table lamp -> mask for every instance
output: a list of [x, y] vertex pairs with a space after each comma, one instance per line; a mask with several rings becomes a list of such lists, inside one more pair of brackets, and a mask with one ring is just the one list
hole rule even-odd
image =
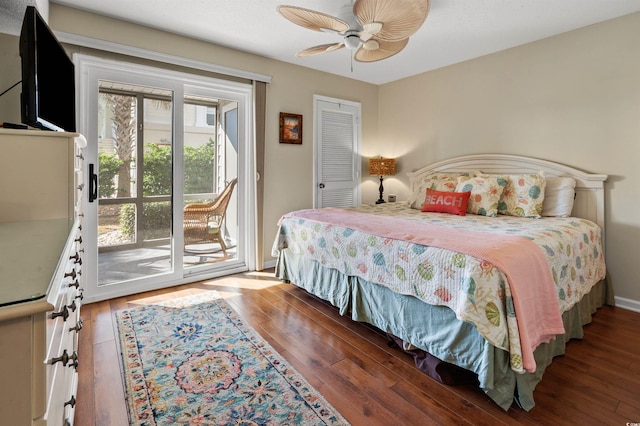
[[375, 204], [380, 204], [385, 202], [383, 198], [383, 176], [395, 175], [396, 171], [396, 163], [395, 159], [383, 158], [370, 158], [369, 161], [369, 174], [375, 176], [380, 176], [379, 197]]

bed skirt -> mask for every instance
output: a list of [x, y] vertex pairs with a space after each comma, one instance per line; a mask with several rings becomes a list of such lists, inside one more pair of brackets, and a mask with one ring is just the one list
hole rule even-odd
[[[284, 249], [279, 254], [276, 266], [276, 276], [283, 281], [290, 282], [337, 307], [340, 315], [349, 315], [353, 320], [370, 324], [395, 338], [396, 342], [409, 351], [418, 360], [425, 358], [421, 369], [434, 378], [448, 384], [476, 382], [483, 391], [505, 411], [515, 402], [527, 412], [534, 407], [533, 391], [541, 379], [544, 371], [554, 357], [564, 354], [566, 343], [570, 339], [583, 337], [583, 326], [591, 322], [592, 314], [607, 301], [607, 288], [604, 281], [599, 283], [577, 304], [562, 316], [566, 332], [564, 336], [559, 336], [553, 341], [539, 346], [534, 353], [537, 369], [532, 373], [519, 374], [510, 369], [508, 353], [489, 344], [471, 324], [458, 320], [453, 311], [446, 307], [429, 305], [412, 296], [401, 295], [377, 284], [324, 267], [318, 263]], [[459, 367], [474, 374], [462, 373]], [[452, 364], [453, 368], [441, 363]]]

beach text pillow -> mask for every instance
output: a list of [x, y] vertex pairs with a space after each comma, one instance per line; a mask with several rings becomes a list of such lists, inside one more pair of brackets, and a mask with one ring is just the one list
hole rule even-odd
[[458, 176], [469, 176], [475, 173], [457, 172], [435, 172], [430, 174], [429, 174], [422, 179], [409, 199], [409, 207], [417, 209], [421, 209], [425, 200], [425, 191], [427, 188], [439, 191], [448, 192], [454, 192], [456, 189]]
[[421, 212], [431, 212], [446, 213], [463, 216], [466, 214], [469, 198], [471, 194], [470, 192], [447, 192], [434, 190], [427, 188], [426, 191], [425, 201], [422, 208]]

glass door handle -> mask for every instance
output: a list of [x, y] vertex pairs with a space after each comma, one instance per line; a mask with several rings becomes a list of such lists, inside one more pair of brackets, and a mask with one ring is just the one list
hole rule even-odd
[[94, 164], [89, 164], [89, 202], [92, 202], [98, 198], [98, 177], [94, 170]]

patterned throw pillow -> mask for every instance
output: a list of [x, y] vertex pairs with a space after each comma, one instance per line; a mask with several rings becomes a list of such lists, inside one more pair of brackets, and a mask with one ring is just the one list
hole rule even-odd
[[424, 177], [414, 192], [409, 200], [409, 205], [411, 208], [420, 209], [423, 207], [426, 193], [426, 189], [431, 189], [446, 192], [452, 192], [456, 190], [458, 176], [469, 176], [475, 173], [449, 172], [435, 172]]
[[458, 178], [456, 192], [471, 192], [467, 208], [467, 212], [473, 214], [493, 217], [497, 216], [498, 203], [505, 187], [500, 185], [496, 176], [486, 175], [480, 175], [478, 176], [462, 176]]
[[450, 192], [438, 191], [427, 188], [425, 201], [422, 208], [421, 212], [431, 212], [446, 213], [465, 216], [469, 198], [471, 193], [469, 192]]
[[543, 171], [536, 174], [506, 175], [496, 175], [499, 184], [505, 187], [498, 205], [498, 213], [504, 215], [533, 218], [541, 218], [542, 210], [546, 182]]

